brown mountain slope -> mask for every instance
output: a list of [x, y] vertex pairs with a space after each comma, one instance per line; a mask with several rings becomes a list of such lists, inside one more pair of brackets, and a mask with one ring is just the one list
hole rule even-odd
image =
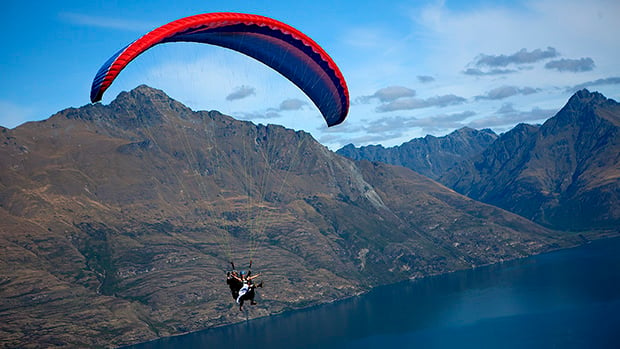
[[236, 310], [223, 279], [230, 259], [244, 265], [252, 258], [256, 271], [261, 271], [267, 287], [260, 291], [259, 305], [248, 310], [247, 316], [253, 318], [360, 294], [372, 286], [526, 256], [575, 243], [506, 211], [473, 201], [407, 169], [367, 162], [356, 163], [330, 152], [306, 133], [238, 121], [217, 112], [194, 112], [159, 91], [143, 86], [121, 95], [108, 106], [98, 104], [63, 111], [46, 120], [0, 131], [0, 318], [0, 344], [8, 346], [116, 346], [244, 320], [247, 315]]

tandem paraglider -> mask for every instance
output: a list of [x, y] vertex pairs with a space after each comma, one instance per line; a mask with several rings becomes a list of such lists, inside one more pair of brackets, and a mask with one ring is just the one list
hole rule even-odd
[[[328, 126], [338, 125], [344, 121], [349, 111], [349, 93], [343, 74], [329, 55], [313, 40], [295, 28], [273, 19], [257, 15], [237, 13], [206, 13], [183, 18], [158, 27], [121, 49], [106, 61], [98, 71], [92, 83], [90, 98], [92, 104], [101, 101], [105, 92], [128, 64], [140, 55], [156, 45], [175, 42], [190, 42], [214, 45], [230, 49], [260, 61], [285, 77], [303, 91], [319, 110]], [[262, 274], [251, 275], [251, 261], [248, 271], [236, 271], [232, 262], [233, 269], [227, 272], [227, 282], [234, 300], [239, 306], [239, 310], [243, 310], [244, 301], [254, 305], [255, 290], [263, 285], [262, 281], [256, 285], [254, 280]]]

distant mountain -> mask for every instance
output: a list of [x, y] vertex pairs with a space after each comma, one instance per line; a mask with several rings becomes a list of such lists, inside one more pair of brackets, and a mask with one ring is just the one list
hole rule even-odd
[[564, 230], [607, 230], [618, 231], [620, 226], [620, 104], [596, 92], [581, 90], [572, 96], [566, 105], [553, 117], [540, 126], [520, 125], [502, 135], [481, 154], [469, 162], [464, 162], [448, 171], [439, 179], [442, 183], [472, 198], [509, 210], [546, 226]]
[[[542, 227], [517, 215], [468, 198], [406, 168], [364, 161], [354, 162], [328, 150], [307, 134], [272, 125], [265, 126], [239, 121], [215, 111], [193, 111], [157, 90], [144, 86], [122, 93], [109, 105], [97, 104], [63, 110], [45, 121], [29, 123], [0, 132], [0, 346], [16, 347], [85, 346], [118, 346], [220, 325], [336, 300], [364, 292], [373, 286], [521, 257], [576, 244], [571, 238]], [[238, 311], [223, 280], [231, 259], [244, 269], [252, 259], [256, 271], [262, 271], [265, 282], [258, 304], [245, 314]]]
[[442, 137], [436, 137], [429, 135], [423, 138], [414, 139], [399, 146], [385, 148], [380, 145], [363, 146], [358, 148], [351, 144], [339, 149], [336, 153], [355, 160], [362, 160], [377, 161], [389, 164], [407, 167], [432, 179], [437, 179], [449, 169], [458, 163], [479, 154], [495, 140], [498, 136], [490, 129], [478, 130], [465, 127]]

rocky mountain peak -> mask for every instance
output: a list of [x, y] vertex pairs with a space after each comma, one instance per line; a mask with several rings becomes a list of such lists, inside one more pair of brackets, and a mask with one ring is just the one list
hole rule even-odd
[[151, 126], [165, 121], [167, 116], [173, 115], [177, 115], [183, 118], [187, 118], [191, 116], [192, 110], [170, 97], [162, 91], [145, 85], [141, 85], [128, 92], [121, 92], [115, 100], [110, 103], [109, 107], [112, 111], [120, 120], [133, 125], [138, 124]]
[[130, 91], [124, 91], [120, 93], [117, 97], [111, 104], [125, 104], [139, 102], [147, 102], [152, 103], [157, 102], [165, 105], [175, 101], [161, 90], [144, 85], [141, 85], [137, 87]]
[[567, 106], [573, 106], [578, 105], [589, 104], [593, 105], [602, 104], [610, 100], [600, 93], [595, 91], [596, 92], [590, 92], [589, 90], [584, 88], [574, 93], [567, 103]]
[[173, 99], [162, 91], [145, 85], [141, 85], [128, 92], [121, 92], [108, 106], [101, 103], [89, 104], [81, 108], [68, 108], [56, 114], [51, 118], [77, 119], [91, 121], [95, 120], [104, 122], [113, 127], [119, 127], [123, 129], [136, 129], [142, 127], [148, 127], [166, 122], [169, 116], [173, 115], [185, 119], [190, 118], [192, 114], [192, 110], [181, 103]]
[[618, 116], [618, 112], [620, 109], [620, 104], [614, 100], [606, 97], [598, 92], [591, 92], [586, 89], [579, 90], [569, 100], [556, 117], [559, 118], [568, 118], [574, 121], [574, 116], [579, 116], [580, 119], [601, 118], [605, 119], [616, 125], [620, 125], [620, 119]]

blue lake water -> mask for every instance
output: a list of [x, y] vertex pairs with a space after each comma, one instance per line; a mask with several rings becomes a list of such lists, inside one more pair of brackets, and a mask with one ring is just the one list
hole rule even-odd
[[377, 288], [368, 294], [339, 302], [248, 322], [160, 340], [135, 346], [142, 349], [161, 348], [339, 348], [567, 348], [620, 348], [620, 238], [593, 242], [584, 246], [505, 263]]

